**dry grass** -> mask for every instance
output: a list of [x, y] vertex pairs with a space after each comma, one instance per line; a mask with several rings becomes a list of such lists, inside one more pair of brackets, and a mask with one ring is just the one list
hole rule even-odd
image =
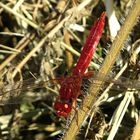
[[[123, 22], [120, 30], [113, 42], [111, 43], [114, 37], [111, 31], [115, 26], [110, 23], [110, 16], [106, 20], [106, 24], [104, 32], [93, 61], [90, 65], [90, 70], [100, 72], [96, 75], [100, 80], [93, 81], [89, 88], [89, 95], [85, 97], [80, 110], [78, 112], [78, 126], [76, 116], [72, 120], [67, 120], [67, 125], [64, 119], [56, 115], [53, 108], [53, 104], [59, 93], [59, 84], [56, 84], [66, 72], [70, 73], [77, 60], [82, 47], [93, 23], [105, 9], [105, 4], [108, 16], [111, 6], [107, 1], [103, 2], [98, 0], [89, 0], [79, 1], [75, 0], [69, 1], [63, 0], [57, 1], [53, 0], [33, 0], [29, 1], [21, 0], [9, 0], [0, 2], [0, 76], [0, 109], [1, 113], [0, 120], [1, 131], [0, 135], [0, 139], [32, 139], [45, 140], [62, 138], [67, 140], [80, 139], [125, 139], [130, 138], [139, 115], [139, 82], [138, 84], [140, 67], [139, 62], [139, 37], [140, 39], [138, 17], [140, 12], [139, 7], [140, 1], [136, 0], [136, 4], [130, 0], [126, 1], [116, 1], [112, 3], [115, 10], [113, 10], [117, 16], [116, 20], [121, 21], [122, 17], [128, 17]], [[101, 87], [109, 72], [110, 76], [120, 80], [111, 84], [107, 82]], [[134, 132], [133, 140], [138, 133], [137, 126]], [[128, 78], [119, 78], [121, 75]]]

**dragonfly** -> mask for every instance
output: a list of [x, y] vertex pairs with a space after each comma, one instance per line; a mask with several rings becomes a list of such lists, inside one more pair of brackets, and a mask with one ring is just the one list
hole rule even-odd
[[68, 117], [72, 109], [72, 107], [75, 108], [75, 106], [74, 105], [77, 99], [81, 94], [80, 89], [81, 89], [82, 81], [83, 78], [91, 75], [93, 74], [89, 72], [85, 72], [88, 67], [91, 61], [92, 57], [96, 50], [96, 48], [102, 35], [105, 23], [105, 20], [106, 14], [104, 11], [98, 19], [94, 24], [90, 31], [90, 32], [85, 43], [82, 51], [78, 61], [75, 67], [74, 67], [71, 75], [66, 77], [62, 82], [60, 87], [59, 96], [54, 105], [54, 109], [55, 109], [57, 114], [66, 118]]
[[[91, 72], [86, 72], [87, 69], [91, 61], [92, 57], [95, 52], [100, 39], [102, 35], [104, 29], [106, 13], [104, 11], [94, 24], [90, 31], [90, 32], [87, 38], [80, 56], [78, 61], [76, 65], [73, 69], [71, 75], [64, 77], [66, 78], [62, 78], [55, 80], [60, 84], [59, 95], [54, 104], [54, 108], [57, 114], [66, 118], [68, 117], [72, 109], [72, 108], [76, 109], [76, 101], [78, 97], [82, 94], [81, 91], [82, 80], [90, 77], [94, 74]], [[14, 91], [18, 92], [18, 89], [20, 92], [20, 89], [28, 89], [27, 84], [31, 84], [30, 83], [30, 80], [26, 81], [24, 81], [22, 87], [18, 87], [20, 84], [20, 82], [18, 83], [16, 88], [10, 91], [8, 91], [9, 87], [5, 88], [5, 92], [1, 87], [0, 91], [1, 101], [3, 100], [4, 96], [12, 96], [12, 94], [5, 94], [7, 93], [14, 92]], [[30, 85], [30, 88], [33, 87], [37, 86], [32, 84], [32, 86]], [[40, 83], [40, 86], [44, 85], [42, 84], [44, 83]]]

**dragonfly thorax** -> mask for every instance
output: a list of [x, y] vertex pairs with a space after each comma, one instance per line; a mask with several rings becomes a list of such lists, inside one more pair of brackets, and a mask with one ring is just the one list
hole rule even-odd
[[72, 76], [66, 78], [66, 79], [62, 84], [60, 90], [60, 98], [63, 100], [68, 100], [75, 99], [79, 96], [81, 87], [82, 80], [83, 79], [79, 76], [70, 77]]

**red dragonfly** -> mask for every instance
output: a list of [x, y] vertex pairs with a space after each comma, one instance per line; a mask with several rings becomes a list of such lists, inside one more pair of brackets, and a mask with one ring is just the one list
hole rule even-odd
[[[60, 78], [60, 85], [59, 96], [55, 102], [54, 106], [54, 110], [55, 108], [57, 114], [66, 118], [67, 118], [73, 107], [75, 110], [74, 102], [75, 104], [77, 99], [81, 94], [81, 89], [82, 81], [84, 78], [88, 78], [93, 74], [89, 72], [85, 72], [90, 62], [98, 44], [102, 34], [104, 28], [106, 12], [103, 12], [100, 17], [94, 24], [89, 34], [85, 44], [82, 51], [81, 55], [77, 63], [77, 64], [73, 70], [71, 75], [66, 77], [67, 78]], [[15, 99], [13, 97], [13, 93], [11, 92], [17, 92], [21, 90], [28, 89], [28, 85], [29, 85], [29, 89], [32, 88], [36, 88], [37, 85], [33, 84], [32, 86], [31, 83], [33, 79], [30, 80], [24, 81], [22, 87], [17, 87], [16, 86], [14, 82], [13, 84], [15, 85], [10, 85], [11, 87], [14, 86], [16, 87], [16, 88], [12, 90], [7, 90], [11, 88], [6, 86], [6, 90], [3, 90], [3, 88], [0, 89], [0, 95], [2, 98], [1, 100], [0, 98], [0, 102], [1, 104], [4, 99], [6, 95], [7, 98], [12, 97], [15, 103]], [[38, 87], [44, 85], [43, 82], [39, 84], [38, 83]], [[21, 84], [19, 81], [17, 86]], [[59, 77], [58, 80], [59, 82]]]
[[82, 79], [85, 77], [87, 77], [92, 74], [87, 72], [86, 71], [87, 67], [88, 67], [94, 53], [101, 37], [104, 28], [106, 12], [103, 12], [100, 17], [94, 24], [89, 34], [85, 44], [82, 51], [81, 55], [77, 63], [77, 64], [73, 70], [71, 75], [67, 77], [61, 82], [60, 87], [59, 96], [54, 105], [54, 107], [56, 111], [57, 114], [67, 118], [72, 109], [72, 107], [75, 108], [74, 105], [75, 102], [76, 104], [76, 99], [81, 95], [80, 88], [81, 90]]

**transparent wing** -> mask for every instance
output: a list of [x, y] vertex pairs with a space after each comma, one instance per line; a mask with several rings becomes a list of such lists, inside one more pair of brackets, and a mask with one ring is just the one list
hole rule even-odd
[[[0, 105], [9, 104], [14, 104], [18, 103], [25, 97], [26, 101], [28, 98], [32, 100], [32, 101], [41, 98], [39, 99], [44, 98], [44, 96], [53, 92], [54, 94], [58, 93], [58, 82], [60, 85], [62, 81], [65, 82], [64, 79], [65, 78], [60, 78], [44, 81], [40, 80], [40, 78], [34, 79], [36, 78], [31, 78], [31, 79], [20, 81], [10, 84], [4, 84], [0, 89]], [[108, 76], [104, 79], [105, 85], [104, 83], [104, 88], [106, 87], [111, 83], [113, 83], [113, 85], [111, 89], [115, 91], [121, 91], [126, 88], [134, 88], [138, 90], [140, 89], [140, 82], [137, 81], [139, 80], [132, 80], [125, 77], [121, 77], [117, 80], [113, 80], [112, 77], [113, 76]], [[89, 78], [85, 78], [85, 77], [82, 79], [90, 81], [88, 83], [88, 85], [85, 81], [86, 85], [85, 83], [83, 86], [85, 89], [88, 88], [91, 83], [95, 86], [99, 86], [99, 81], [103, 80], [102, 78], [98, 78], [98, 79], [93, 77]]]
[[[60, 78], [45, 81], [41, 80], [39, 79], [41, 78], [34, 79], [36, 78], [29, 78], [31, 79], [15, 82], [13, 82], [9, 84], [5, 83], [0, 87], [0, 105], [9, 104], [16, 104], [20, 102], [22, 98], [24, 98], [26, 96], [31, 99], [32, 98], [33, 98], [32, 101], [34, 98], [38, 98], [45, 95], [43, 93], [49, 94], [48, 93], [48, 92], [52, 92], [56, 94], [58, 89], [58, 83], [62, 83], [60, 82], [64, 79]], [[45, 90], [46, 88], [46, 92]]]

